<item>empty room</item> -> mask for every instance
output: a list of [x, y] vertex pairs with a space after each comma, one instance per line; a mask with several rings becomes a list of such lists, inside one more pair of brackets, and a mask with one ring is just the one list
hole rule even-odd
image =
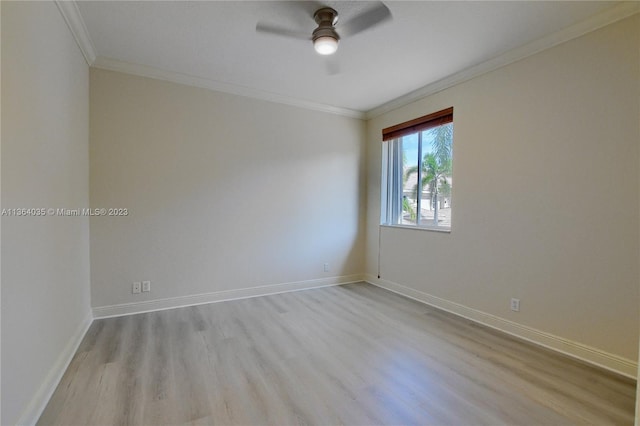
[[0, 1], [1, 80], [0, 423], [4, 425], [639, 425], [637, 381], [640, 328], [640, 1]]

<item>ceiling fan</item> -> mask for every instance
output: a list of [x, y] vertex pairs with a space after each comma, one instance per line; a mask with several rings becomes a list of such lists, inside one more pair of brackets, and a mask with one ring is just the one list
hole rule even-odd
[[[316, 10], [313, 14], [313, 18], [318, 26], [311, 34], [291, 30], [281, 27], [274, 26], [260, 22], [256, 26], [256, 31], [276, 35], [312, 41], [316, 52], [321, 55], [330, 55], [336, 52], [340, 38], [351, 36], [373, 27], [391, 18], [391, 14], [388, 8], [381, 2], [375, 2], [374, 6], [368, 9], [344, 23], [339, 25], [337, 31], [336, 26], [338, 22], [338, 13], [334, 8], [316, 4]], [[314, 2], [302, 2], [308, 4], [315, 4]], [[290, 3], [293, 5], [299, 5], [302, 3]]]

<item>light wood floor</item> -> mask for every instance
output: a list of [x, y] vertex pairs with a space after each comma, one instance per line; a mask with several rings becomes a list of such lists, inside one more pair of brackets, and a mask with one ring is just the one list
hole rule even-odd
[[633, 424], [635, 383], [394, 294], [364, 283], [347, 285], [94, 321], [38, 424], [83, 425], [138, 424], [333, 425], [414, 424], [452, 425]]

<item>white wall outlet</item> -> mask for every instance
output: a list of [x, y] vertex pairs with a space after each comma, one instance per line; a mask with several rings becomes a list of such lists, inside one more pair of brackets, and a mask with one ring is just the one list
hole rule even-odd
[[151, 281], [143, 281], [142, 284], [142, 292], [150, 292], [151, 288]]
[[329, 267], [329, 263], [324, 263], [323, 268], [324, 268], [324, 272], [329, 272], [330, 268]]
[[512, 297], [510, 305], [510, 309], [513, 311], [518, 312], [520, 311], [520, 300]]
[[132, 292], [133, 294], [137, 294], [141, 293], [141, 282], [133, 282], [132, 288]]

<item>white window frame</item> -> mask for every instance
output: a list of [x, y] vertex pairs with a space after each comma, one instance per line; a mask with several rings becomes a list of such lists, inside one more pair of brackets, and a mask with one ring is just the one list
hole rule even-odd
[[[397, 163], [402, 162], [402, 136], [391, 139], [385, 140], [382, 145], [381, 197], [381, 217], [380, 222], [381, 226], [399, 228], [412, 229], [450, 233], [453, 225], [449, 226], [439, 226], [429, 222], [421, 223], [420, 218], [422, 195], [422, 136], [424, 131], [447, 123], [453, 123], [453, 108], [425, 116], [418, 119], [389, 128], [383, 130], [383, 138], [386, 131], [408, 125], [415, 126], [415, 130], [410, 127], [403, 135], [418, 134], [418, 158], [417, 177], [418, 193], [416, 210], [418, 212], [415, 225], [401, 224], [398, 219], [402, 214], [403, 179], [402, 172], [402, 165]], [[451, 117], [449, 121], [431, 125], [427, 123], [432, 122], [445, 112], [450, 113]], [[414, 124], [420, 120], [424, 122], [422, 126]], [[390, 198], [396, 198], [395, 202], [391, 202]]]

